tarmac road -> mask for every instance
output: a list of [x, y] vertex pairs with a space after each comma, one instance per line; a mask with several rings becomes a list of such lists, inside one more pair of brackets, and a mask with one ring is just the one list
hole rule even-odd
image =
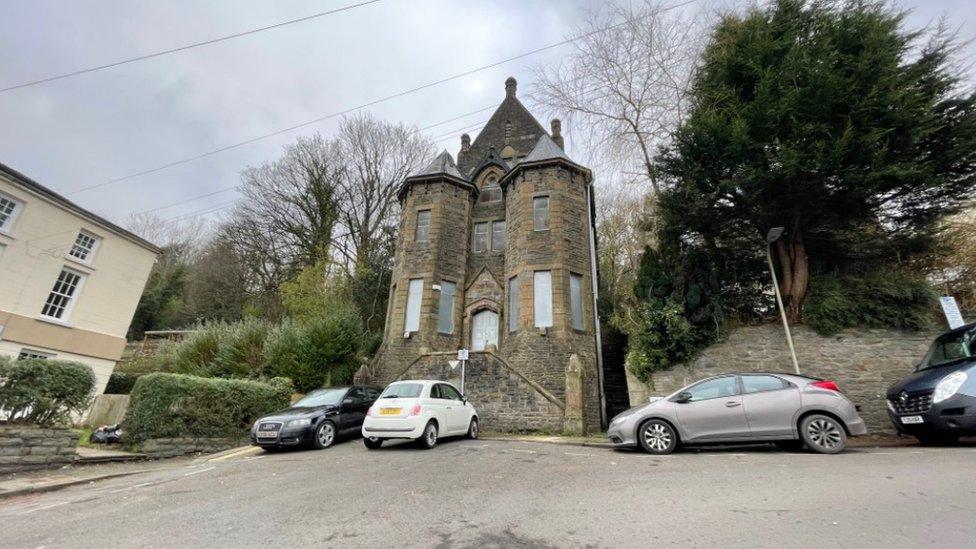
[[0, 500], [0, 547], [362, 547], [646, 547], [664, 545], [742, 547], [922, 547], [973, 547], [976, 534], [976, 447], [853, 449], [835, 456], [780, 452], [766, 447], [703, 450], [656, 458], [636, 452], [528, 442], [445, 440], [431, 452], [404, 445], [368, 452], [357, 439], [326, 450], [244, 455], [68, 488], [60, 491]]

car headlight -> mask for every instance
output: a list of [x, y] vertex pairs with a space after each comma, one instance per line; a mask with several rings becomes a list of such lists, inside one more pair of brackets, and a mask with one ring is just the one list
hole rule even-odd
[[898, 413], [897, 412], [893, 403], [890, 399], [885, 399], [888, 408], [891, 412], [896, 413]]
[[968, 378], [966, 372], [958, 371], [943, 377], [936, 385], [932, 401], [936, 403], [943, 401], [954, 395]]
[[287, 425], [289, 427], [306, 427], [311, 425], [311, 419], [307, 418], [297, 419], [289, 421]]
[[617, 416], [611, 421], [611, 425], [614, 425], [619, 424], [627, 420], [633, 414], [623, 414]]

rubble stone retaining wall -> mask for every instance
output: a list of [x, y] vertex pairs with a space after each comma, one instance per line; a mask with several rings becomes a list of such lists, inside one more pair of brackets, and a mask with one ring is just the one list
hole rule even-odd
[[[888, 387], [910, 374], [923, 357], [933, 338], [942, 332], [940, 328], [919, 332], [876, 329], [848, 330], [825, 338], [806, 326], [794, 327], [793, 336], [802, 375], [835, 380], [845, 395], [862, 408], [860, 413], [871, 433], [895, 433], [887, 414], [884, 396]], [[669, 394], [699, 379], [722, 373], [751, 371], [792, 372], [793, 368], [780, 324], [769, 324], [760, 326], [741, 327], [733, 331], [726, 340], [708, 348], [692, 362], [653, 375], [653, 384], [650, 388], [628, 376], [632, 404], [646, 402], [646, 396]]]
[[176, 438], [161, 438], [147, 440], [139, 445], [141, 452], [152, 458], [164, 458], [196, 453], [212, 453], [248, 444], [246, 440], [236, 439], [182, 437]]
[[53, 428], [22, 425], [0, 425], [0, 474], [61, 467], [75, 461], [78, 434], [67, 428]]

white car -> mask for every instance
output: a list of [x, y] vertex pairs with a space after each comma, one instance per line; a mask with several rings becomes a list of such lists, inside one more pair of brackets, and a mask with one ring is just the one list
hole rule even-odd
[[439, 437], [464, 435], [474, 440], [478, 435], [478, 417], [475, 409], [451, 383], [433, 380], [408, 380], [391, 383], [382, 393], [369, 410], [362, 427], [365, 446], [370, 449], [380, 448], [385, 440], [396, 439], [417, 439], [424, 448], [429, 449], [436, 445]]

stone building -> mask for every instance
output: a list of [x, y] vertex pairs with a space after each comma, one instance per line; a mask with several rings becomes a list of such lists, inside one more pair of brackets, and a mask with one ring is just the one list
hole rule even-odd
[[384, 341], [370, 370], [375, 382], [386, 383], [399, 379], [432, 377], [457, 381], [460, 373], [447, 365], [460, 348], [471, 349], [471, 359], [466, 369], [465, 392], [480, 411], [483, 429], [570, 432], [599, 429], [604, 419], [599, 324], [596, 312], [596, 254], [592, 173], [564, 153], [559, 120], [553, 120], [548, 134], [516, 97], [516, 80], [510, 77], [505, 83], [506, 97], [474, 141], [464, 134], [456, 162], [446, 150], [421, 171], [406, 178], [399, 195], [402, 209]]

